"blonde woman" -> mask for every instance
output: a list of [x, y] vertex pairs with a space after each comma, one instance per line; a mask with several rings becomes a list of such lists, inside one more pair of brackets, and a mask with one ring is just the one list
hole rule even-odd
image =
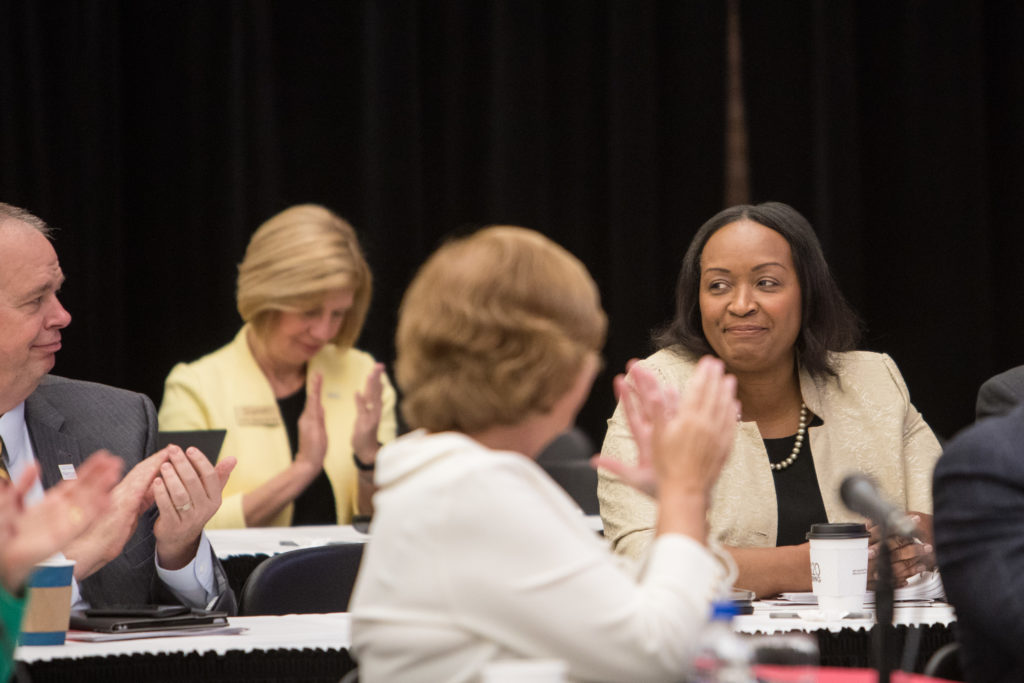
[[715, 358], [702, 363], [686, 395], [671, 407], [651, 374], [631, 375], [632, 385], [617, 379], [619, 394], [645, 409], [632, 412], [655, 468], [661, 506], [657, 536], [643, 565], [617, 561], [585, 521], [578, 506], [534, 461], [546, 444], [573, 423], [597, 373], [607, 324], [595, 284], [581, 262], [542, 235], [523, 228], [494, 226], [443, 247], [427, 261], [404, 296], [398, 323], [396, 377], [404, 392], [402, 411], [415, 431], [383, 448], [379, 459], [372, 543], [367, 546], [352, 602], [352, 644], [364, 681], [476, 681], [488, 663], [502, 659], [555, 657], [566, 661], [571, 680], [678, 681], [685, 675], [697, 635], [709, 614], [709, 602], [725, 581], [723, 568], [705, 545], [707, 501], [735, 432], [735, 384]]
[[227, 429], [221, 457], [234, 456], [239, 461], [223, 493], [223, 503], [207, 528], [348, 523], [354, 514], [370, 514], [374, 468], [378, 447], [396, 436], [395, 395], [381, 364], [355, 346], [371, 299], [372, 277], [351, 225], [322, 206], [306, 204], [291, 207], [268, 220], [253, 234], [238, 272], [237, 307], [245, 325], [228, 345], [194, 362], [177, 364], [168, 377], [158, 419], [162, 430]]

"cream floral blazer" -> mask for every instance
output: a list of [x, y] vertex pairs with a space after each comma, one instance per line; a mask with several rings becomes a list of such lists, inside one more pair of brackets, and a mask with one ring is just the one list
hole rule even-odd
[[[883, 495], [895, 505], [928, 514], [932, 513], [931, 482], [933, 469], [942, 451], [939, 441], [911, 403], [907, 387], [893, 360], [886, 354], [857, 351], [834, 355], [838, 378], [815, 379], [801, 369], [799, 378], [803, 398], [810, 411], [821, 418], [823, 424], [807, 430], [820, 490], [829, 522], [865, 521], [846, 509], [839, 496], [839, 486], [846, 475], [858, 471], [876, 479]], [[739, 427], [735, 444], [713, 491], [708, 520], [712, 540], [738, 547], [775, 547], [778, 523], [774, 484], [767, 453], [755, 422], [743, 422]], [[657, 502], [601, 470], [598, 491], [605, 535], [618, 553], [641, 558], [654, 537]], [[655, 373], [666, 386], [685, 387], [695, 367], [696, 360], [671, 348], [660, 350], [639, 364]], [[612, 416], [601, 453], [628, 462], [636, 461], [636, 450], [621, 404]]]

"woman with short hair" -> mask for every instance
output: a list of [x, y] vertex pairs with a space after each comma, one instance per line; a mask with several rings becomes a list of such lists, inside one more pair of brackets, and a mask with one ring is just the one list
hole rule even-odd
[[642, 440], [658, 475], [661, 510], [650, 555], [642, 566], [619, 562], [587, 524], [578, 506], [534, 461], [546, 445], [572, 424], [598, 371], [607, 326], [596, 286], [581, 262], [542, 235], [522, 227], [491, 227], [441, 247], [422, 267], [403, 298], [396, 338], [396, 378], [403, 392], [402, 413], [414, 431], [383, 448], [378, 459], [375, 515], [352, 601], [352, 642], [362, 681], [476, 681], [490, 661], [514, 658], [559, 658], [566, 662], [571, 680], [674, 681], [684, 678], [712, 599], [728, 586], [722, 565], [704, 544], [706, 502], [735, 430], [734, 384], [714, 358], [701, 363], [688, 393], [680, 400], [664, 396], [644, 371], [616, 381], [620, 396], [628, 397], [634, 421], [651, 438]]
[[394, 393], [381, 366], [370, 355], [353, 347], [365, 321], [372, 290], [372, 275], [351, 225], [324, 207], [308, 204], [291, 207], [268, 220], [253, 234], [238, 272], [237, 307], [245, 324], [230, 344], [194, 362], [177, 364], [168, 377], [158, 419], [162, 430], [227, 429], [221, 456], [236, 456], [238, 463], [223, 492], [223, 503], [207, 528], [349, 523], [353, 515], [371, 512], [372, 472], [379, 445], [395, 438]]

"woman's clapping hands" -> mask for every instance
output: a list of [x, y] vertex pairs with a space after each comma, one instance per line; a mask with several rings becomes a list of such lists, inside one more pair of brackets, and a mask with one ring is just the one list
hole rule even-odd
[[652, 496], [658, 495], [659, 486], [667, 481], [707, 493], [717, 479], [734, 440], [739, 404], [735, 397], [736, 379], [725, 374], [723, 362], [711, 357], [704, 357], [699, 363], [685, 393], [681, 397], [672, 387], [663, 387], [653, 373], [632, 362], [628, 365], [628, 375], [615, 377], [615, 388], [637, 446], [637, 461], [631, 464], [603, 456], [596, 456], [592, 461], [595, 466], [607, 469], [630, 485]]

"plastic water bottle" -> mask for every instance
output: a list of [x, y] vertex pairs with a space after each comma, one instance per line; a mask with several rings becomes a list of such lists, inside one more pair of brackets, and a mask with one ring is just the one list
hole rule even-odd
[[756, 679], [752, 669], [753, 653], [750, 645], [743, 636], [735, 632], [732, 622], [737, 610], [731, 601], [720, 601], [713, 604], [711, 620], [700, 636], [694, 664], [694, 674], [692, 678], [695, 683], [754, 683]]

